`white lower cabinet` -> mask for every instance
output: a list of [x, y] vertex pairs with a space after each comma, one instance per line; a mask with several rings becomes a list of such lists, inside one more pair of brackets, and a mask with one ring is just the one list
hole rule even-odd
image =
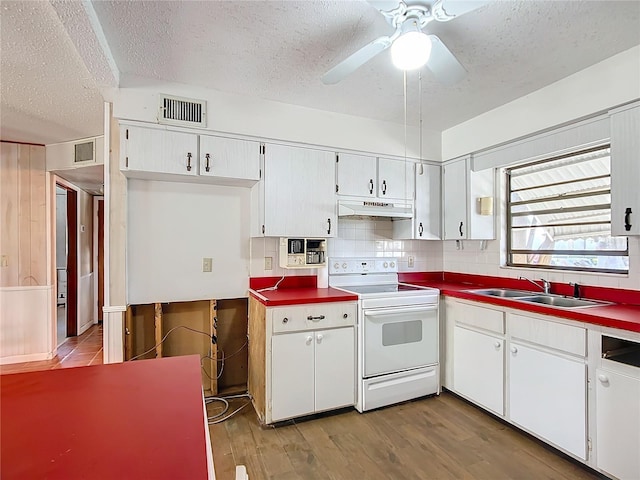
[[272, 340], [272, 369], [271, 412], [272, 422], [346, 406], [353, 405], [355, 400], [355, 370], [354, 366], [355, 350], [354, 327], [273, 335]]
[[640, 378], [636, 378], [606, 369], [598, 368], [596, 372], [596, 451], [598, 468], [622, 480], [636, 480], [640, 478]]
[[511, 342], [509, 349], [509, 418], [514, 423], [584, 460], [587, 458], [586, 411], [586, 366], [583, 359], [574, 359], [551, 353], [515, 342]]
[[502, 415], [504, 411], [504, 340], [494, 336], [467, 329], [456, 325], [454, 331], [453, 380], [454, 390], [460, 394], [496, 413]]

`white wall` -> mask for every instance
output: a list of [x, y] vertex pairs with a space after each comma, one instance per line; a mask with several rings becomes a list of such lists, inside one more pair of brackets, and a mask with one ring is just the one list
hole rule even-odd
[[[150, 80], [143, 87], [114, 90], [108, 93], [114, 104], [114, 114], [115, 118], [157, 123], [158, 105], [158, 93], [208, 100], [208, 130], [314, 145], [399, 156], [405, 156], [404, 125], [336, 113], [226, 93], [187, 85], [162, 83]], [[423, 134], [423, 159], [440, 160], [441, 148], [441, 133], [424, 129]], [[407, 130], [407, 156], [419, 158], [419, 129], [410, 126]]]
[[[398, 257], [398, 266], [400, 271], [408, 272], [441, 271], [443, 267], [442, 250], [442, 242], [438, 241], [403, 240], [392, 240], [393, 227], [391, 219], [347, 218], [340, 218], [338, 224], [338, 237], [329, 239], [327, 247], [329, 258], [342, 257]], [[318, 274], [318, 269], [284, 269], [279, 267], [279, 238], [252, 238], [251, 243], [251, 277], [274, 276], [314, 275]], [[264, 257], [271, 257], [273, 261], [273, 270], [264, 270]], [[408, 268], [408, 256], [414, 256], [414, 268]]]
[[442, 132], [442, 159], [446, 160], [493, 146], [592, 114], [607, 110], [612, 107], [640, 98], [640, 46], [636, 46], [544, 88], [462, 123]]
[[[162, 302], [245, 297], [247, 293], [249, 272], [249, 223], [250, 189], [244, 188], [172, 182], [164, 182], [130, 179], [128, 183], [127, 263], [128, 303], [135, 304]], [[202, 271], [203, 256], [213, 258], [213, 271], [207, 274]]]

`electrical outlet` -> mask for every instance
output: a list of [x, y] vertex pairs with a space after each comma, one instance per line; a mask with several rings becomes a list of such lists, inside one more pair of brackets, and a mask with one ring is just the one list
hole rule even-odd
[[408, 256], [408, 267], [410, 268], [414, 268], [414, 256]]
[[0, 260], [0, 267], [8, 267], [8, 260], [9, 256], [7, 255], [1, 255]]
[[208, 257], [203, 257], [202, 270], [204, 272], [212, 272], [212, 258]]
[[264, 257], [264, 269], [267, 270], [272, 270], [273, 264], [272, 266], [273, 260], [273, 258], [271, 257]]

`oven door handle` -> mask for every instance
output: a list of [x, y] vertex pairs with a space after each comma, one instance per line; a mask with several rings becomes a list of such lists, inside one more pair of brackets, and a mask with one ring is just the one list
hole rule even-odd
[[410, 313], [428, 312], [437, 311], [438, 307], [437, 305], [432, 305], [428, 306], [414, 307], [397, 308], [381, 310], [364, 310], [364, 317], [374, 317], [393, 316], [401, 314]]

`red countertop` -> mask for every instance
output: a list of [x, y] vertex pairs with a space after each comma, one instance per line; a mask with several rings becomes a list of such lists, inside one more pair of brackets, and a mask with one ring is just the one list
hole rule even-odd
[[207, 454], [199, 356], [183, 356], [115, 364], [4, 375], [0, 378], [2, 407], [0, 473], [1, 479], [138, 478], [169, 479], [208, 479]]
[[[527, 303], [507, 298], [486, 296], [472, 293], [467, 290], [482, 288], [512, 288], [532, 291], [533, 286], [525, 280], [448, 272], [420, 272], [416, 273], [400, 273], [398, 278], [401, 282], [440, 289], [442, 295], [471, 300], [520, 310], [527, 312], [549, 315], [578, 321], [636, 332], [640, 332], [640, 291], [608, 288], [585, 285], [581, 286], [581, 293], [584, 298], [604, 301], [615, 302], [611, 305], [572, 309], [564, 309], [533, 303]], [[297, 277], [286, 277], [277, 290], [256, 291], [256, 289], [274, 286], [281, 277], [269, 277], [251, 278], [250, 283], [250, 294], [266, 306], [273, 306], [357, 300], [357, 296], [332, 288], [316, 288], [315, 276], [301, 276]], [[571, 296], [573, 288], [566, 284], [551, 283], [551, 293]]]

